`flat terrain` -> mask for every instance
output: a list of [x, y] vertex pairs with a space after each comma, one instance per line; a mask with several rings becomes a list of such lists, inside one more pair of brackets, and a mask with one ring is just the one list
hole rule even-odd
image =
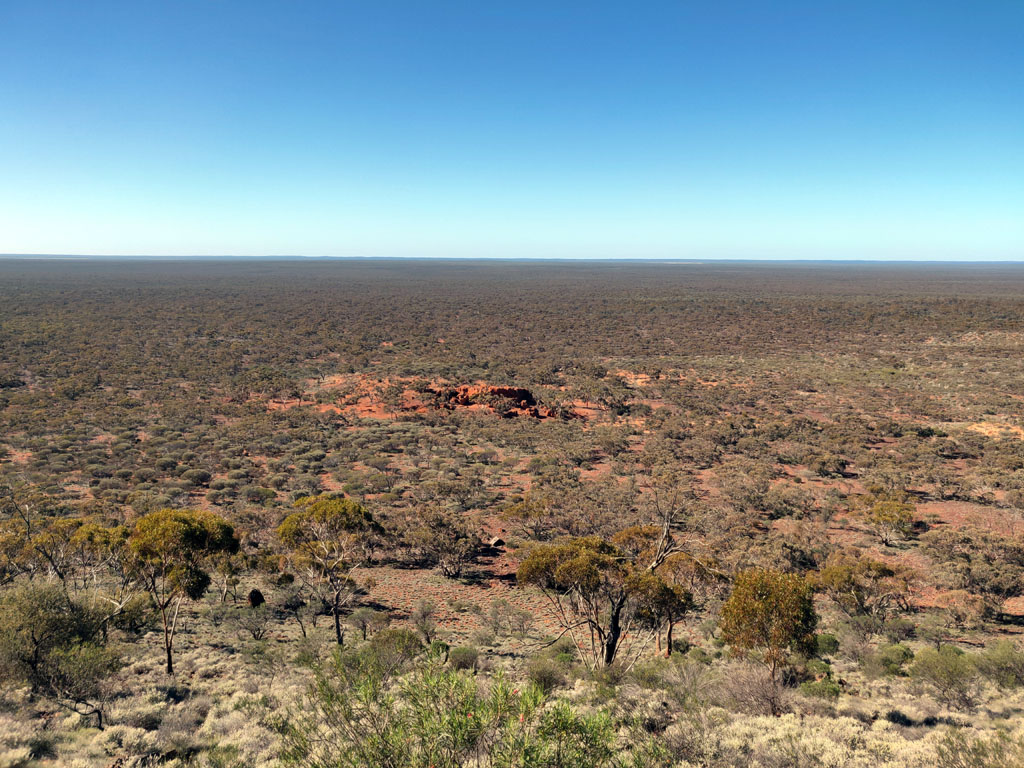
[[[845, 687], [831, 709], [796, 702], [791, 711], [867, 729], [888, 711], [907, 711], [897, 739], [921, 750], [920, 763], [893, 757], [894, 765], [927, 765], [942, 726], [956, 721], [984, 732], [1021, 717], [1019, 692], [990, 688], [968, 712], [953, 711], [915, 679], [878, 673], [873, 654], [900, 641], [919, 651], [938, 640], [971, 651], [1018, 638], [1024, 626], [1024, 561], [998, 589], [964, 577], [963, 560], [936, 543], [949, 532], [994, 534], [998, 553], [1024, 533], [1024, 265], [947, 264], [324, 261], [0, 261], [0, 482], [25, 497], [44, 497], [51, 515], [94, 515], [125, 523], [166, 507], [215, 511], [236, 526], [249, 565], [223, 584], [239, 597], [257, 585], [277, 610], [288, 591], [269, 565], [285, 556], [275, 532], [299, 498], [325, 493], [340, 494], [365, 506], [387, 531], [352, 572], [361, 589], [354, 603], [388, 614], [396, 627], [411, 626], [417, 602], [432, 602], [440, 633], [449, 644], [479, 646], [490, 666], [522, 671], [560, 626], [542, 592], [516, 584], [515, 571], [531, 545], [571, 536], [604, 536], [657, 519], [658, 500], [668, 486], [687, 495], [686, 552], [728, 576], [753, 568], [814, 575], [841, 551], [890, 566], [906, 585], [898, 618], [912, 627], [865, 630], [823, 589], [816, 598], [823, 632], [838, 635], [841, 649], [832, 662]], [[188, 606], [179, 652], [192, 694], [209, 703], [193, 725], [173, 725], [180, 709], [159, 673], [160, 632], [146, 632], [128, 644], [131, 663], [111, 706], [113, 724], [136, 735], [136, 753], [75, 721], [54, 725], [46, 705], [11, 718], [11, 751], [45, 724], [56, 735], [50, 764], [75, 751], [86, 766], [121, 757], [178, 759], [168, 744], [196, 732], [195, 755], [222, 741], [259, 765], [277, 754], [269, 730], [258, 745], [231, 739], [226, 721], [240, 715], [223, 703], [258, 681], [236, 626], [214, 618], [221, 597], [216, 576], [209, 596]], [[448, 515], [481, 543], [455, 579], [442, 575], [423, 537], [426, 515]], [[693, 584], [696, 606], [674, 635], [731, 664], [714, 627], [728, 584]], [[280, 612], [258, 653], [290, 659], [299, 640], [299, 625]], [[292, 665], [282, 664], [280, 702], [300, 694], [306, 680]], [[531, 616], [519, 629], [494, 632], [494, 605]], [[905, 506], [910, 517], [894, 528], [871, 511], [884, 501]], [[759, 713], [715, 699], [737, 733]], [[323, 616], [312, 633], [329, 646], [331, 619]], [[135, 707], [158, 711], [154, 727], [129, 714]], [[532, 504], [544, 510], [539, 522], [522, 513]]]

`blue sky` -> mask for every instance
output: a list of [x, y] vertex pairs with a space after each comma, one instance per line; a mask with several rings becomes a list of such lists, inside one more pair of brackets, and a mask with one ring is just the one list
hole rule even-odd
[[711, 258], [1024, 259], [1024, 1], [885, 0], [602, 2], [215, 0], [50, 2], [46, 0], [0, 0], [0, 252], [19, 253]]

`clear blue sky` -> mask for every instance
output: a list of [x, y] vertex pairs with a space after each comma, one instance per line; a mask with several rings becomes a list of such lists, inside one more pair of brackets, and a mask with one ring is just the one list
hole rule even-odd
[[124, 0], [0, 0], [0, 252], [131, 254], [250, 254], [579, 257], [1024, 259], [1024, 0], [810, 0], [627, 2], [373, 0], [318, 2], [311, 0]]

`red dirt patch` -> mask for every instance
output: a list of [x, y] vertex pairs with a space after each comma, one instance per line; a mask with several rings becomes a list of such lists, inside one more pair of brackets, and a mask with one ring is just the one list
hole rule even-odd
[[534, 634], [556, 634], [560, 629], [545, 596], [534, 590], [519, 589], [506, 582], [494, 579], [472, 584], [468, 584], [433, 573], [425, 573], [421, 570], [382, 567], [363, 570], [359, 575], [372, 579], [375, 584], [368, 590], [371, 601], [378, 603], [399, 616], [408, 616], [417, 602], [422, 598], [436, 604], [438, 621], [442, 630], [464, 638], [474, 631], [485, 627], [484, 616], [470, 610], [462, 612], [453, 610], [449, 604], [457, 600], [477, 606], [485, 613], [492, 600], [503, 599], [518, 608], [529, 611], [535, 618]]
[[32, 451], [22, 450], [24, 451], [12, 451], [7, 454], [7, 460], [14, 464], [25, 465], [29, 462], [32, 456]]
[[1004, 520], [1000, 510], [989, 506], [958, 501], [934, 501], [916, 505], [917, 517], [925, 519], [932, 517], [940, 523], [956, 528], [971, 527], [978, 527], [998, 531], [1010, 524], [1010, 520]]

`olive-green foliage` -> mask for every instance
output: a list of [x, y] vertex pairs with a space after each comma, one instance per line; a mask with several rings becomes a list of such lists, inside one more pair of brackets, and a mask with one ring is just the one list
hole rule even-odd
[[984, 598], [986, 613], [999, 614], [1006, 599], [1024, 594], [1024, 546], [1019, 537], [1005, 536], [995, 532], [971, 528], [934, 530], [922, 537], [923, 549], [946, 571], [957, 587]]
[[724, 640], [740, 653], [759, 651], [764, 662], [769, 668], [774, 678], [777, 671], [788, 659], [791, 653], [800, 652], [809, 655], [815, 650], [816, 640], [814, 632], [817, 622], [813, 604], [811, 587], [806, 580], [796, 575], [764, 570], [748, 570], [737, 575], [732, 591], [723, 608], [719, 626]]
[[27, 685], [36, 693], [44, 696], [73, 711], [86, 715], [95, 715], [101, 726], [105, 682], [120, 666], [120, 654], [105, 647], [102, 629], [104, 617], [102, 613], [75, 602], [57, 585], [26, 585], [6, 594], [0, 602], [0, 679]]
[[802, 694], [814, 698], [818, 698], [833, 701], [837, 700], [841, 692], [841, 688], [838, 683], [828, 679], [825, 680], [804, 682], [800, 684], [799, 689]]
[[179, 607], [182, 599], [199, 599], [209, 587], [210, 577], [206, 570], [208, 557], [223, 553], [232, 554], [238, 551], [239, 543], [232, 526], [222, 518], [208, 511], [164, 509], [148, 514], [138, 520], [127, 541], [127, 545], [138, 579], [148, 592], [161, 616], [163, 626], [167, 674], [173, 674], [173, 644]]
[[308, 585], [318, 599], [330, 607], [334, 620], [336, 643], [341, 645], [343, 641], [340, 618], [343, 605], [359, 591], [358, 585], [347, 575], [348, 571], [364, 557], [366, 539], [383, 531], [366, 508], [355, 502], [336, 495], [322, 494], [317, 496], [304, 496], [296, 501], [297, 511], [287, 516], [277, 529], [278, 538], [290, 550], [293, 565], [305, 574]]
[[832, 677], [832, 668], [829, 663], [821, 659], [810, 659], [803, 665], [807, 675], [811, 675], [819, 677]]
[[432, 602], [426, 599], [419, 599], [410, 613], [410, 621], [425, 643], [429, 644], [434, 641], [438, 629], [437, 620], [437, 606]]
[[913, 520], [914, 510], [913, 506], [905, 502], [891, 499], [883, 499], [874, 503], [865, 513], [865, 518], [879, 536], [883, 543], [890, 544], [905, 537], [911, 529]]
[[875, 652], [864, 659], [864, 669], [870, 675], [878, 677], [885, 676], [900, 676], [906, 674], [906, 665], [914, 659], [914, 653], [911, 648], [903, 644], [892, 644], [880, 648]]
[[816, 637], [816, 651], [819, 656], [830, 656], [838, 652], [840, 646], [839, 641], [834, 634], [828, 633], [819, 633]]
[[201, 510], [186, 510], [164, 509], [139, 518], [128, 540], [129, 549], [136, 559], [139, 571], [152, 593], [159, 608], [166, 599], [182, 596], [195, 600], [202, 596], [209, 585], [210, 578], [203, 568], [205, 557], [221, 552], [237, 553], [239, 543], [231, 525], [217, 515]]
[[909, 591], [906, 577], [887, 564], [856, 552], [838, 551], [829, 556], [824, 566], [815, 576], [815, 585], [827, 594], [839, 608], [849, 616], [868, 620], [863, 623], [871, 629], [877, 629], [892, 612], [907, 608], [907, 595]]
[[450, 649], [449, 654], [449, 662], [454, 669], [474, 671], [476, 668], [479, 657], [479, 652], [475, 647], [460, 646]]
[[456, 768], [469, 765], [492, 768], [599, 768], [629, 757], [629, 750], [616, 750], [613, 720], [607, 713], [580, 714], [562, 700], [548, 703], [538, 686], [520, 688], [498, 675], [485, 691], [467, 674], [424, 661], [397, 680], [380, 675], [371, 668], [346, 666], [336, 659], [333, 665], [317, 671], [316, 681], [307, 698], [306, 706], [279, 724], [284, 744], [282, 756], [285, 764], [321, 768], [363, 768], [367, 766], [432, 766], [436, 768]]
[[[1017, 422], [1024, 274], [1020, 269], [766, 269], [747, 266], [537, 266], [536, 270], [496, 264], [453, 267], [380, 263], [188, 265], [0, 262], [0, 414], [0, 480], [24, 479], [52, 498], [37, 508], [59, 534], [65, 519], [94, 512], [112, 521], [206, 498], [224, 509], [275, 562], [281, 553], [266, 535], [291, 501], [338, 486], [374, 505], [382, 519], [426, 505], [496, 512], [528, 489], [546, 504], [509, 515], [510, 534], [540, 541], [608, 534], [636, 522], [645, 505], [625, 488], [642, 484], [663, 466], [711, 469], [694, 480], [706, 488], [722, 481], [722, 493], [687, 510], [685, 544], [721, 574], [756, 565], [797, 571], [820, 566], [835, 538], [829, 519], [860, 507], [841, 484], [904, 503], [905, 488], [923, 489], [931, 498], [987, 504], [995, 517], [1024, 507], [1024, 440], [973, 432], [980, 422]], [[943, 524], [904, 546], [931, 556], [940, 581], [959, 587], [984, 618], [997, 618], [1006, 599], [1022, 589], [1020, 542]], [[432, 381], [509, 383], [529, 387], [540, 402], [568, 415], [580, 398], [601, 404], [586, 420], [511, 418], [461, 410], [396, 413], [397, 380], [426, 396]], [[69, 587], [124, 598], [118, 553], [65, 550], [74, 562], [65, 572], [58, 536], [33, 555], [7, 516], [0, 523], [0, 581], [39, 581], [69, 572]], [[846, 654], [861, 659], [880, 632], [893, 644], [914, 637], [911, 626], [881, 615], [875, 568], [833, 581], [835, 603], [864, 621], [860, 638], [843, 635]], [[356, 650], [386, 670], [423, 651], [416, 637], [387, 635]], [[980, 673], [1006, 689], [1021, 679], [1013, 653], [992, 649], [972, 657]], [[360, 418], [352, 409], [363, 388], [384, 382], [392, 411], [387, 418]], [[182, 604], [195, 653], [229, 630], [210, 626]], [[716, 673], [722, 652], [712, 621], [702, 621], [708, 645], [689, 654]], [[273, 601], [302, 620], [323, 604], [304, 591]], [[711, 616], [722, 594], [710, 584], [681, 579]], [[112, 635], [145, 628], [145, 604], [109, 623]], [[800, 530], [787, 526], [765, 537], [764, 517], [801, 518]], [[371, 542], [357, 557], [390, 558], [390, 542]], [[813, 481], [814, 473], [857, 475], [851, 484]], [[146, 678], [126, 675], [127, 705]], [[203, 582], [186, 573], [179, 583], [194, 593]], [[941, 646], [950, 632], [917, 632]], [[636, 676], [657, 677], [641, 660]], [[965, 623], [944, 606], [946, 623]], [[309, 588], [293, 556], [291, 571]], [[612, 567], [597, 572], [621, 583]], [[304, 656], [321, 647], [311, 638]]]
[[[333, 555], [343, 555], [341, 551], [348, 539], [359, 534], [378, 531], [380, 527], [366, 509], [357, 503], [345, 498], [328, 494], [300, 498], [296, 503], [298, 510], [287, 517], [278, 528], [278, 536], [284, 544], [316, 560], [321, 567]], [[320, 549], [331, 548], [329, 555], [320, 555]]]
[[132, 596], [110, 620], [109, 625], [120, 630], [126, 634], [132, 636], [142, 635], [154, 626], [156, 615], [155, 606], [151, 595], [147, 593], [140, 593]]
[[566, 672], [565, 665], [558, 660], [546, 657], [537, 657], [530, 660], [527, 669], [528, 679], [546, 693], [564, 684], [566, 679]]
[[263, 640], [270, 629], [273, 615], [266, 603], [256, 606], [243, 606], [234, 612], [232, 618], [239, 634], [248, 635], [255, 641]]
[[631, 638], [623, 634], [623, 627], [632, 618], [657, 629], [662, 623], [678, 621], [690, 606], [690, 595], [680, 586], [667, 583], [648, 566], [649, 558], [640, 559], [641, 549], [637, 548], [630, 552], [629, 539], [640, 538], [648, 544], [649, 529], [629, 528], [616, 535], [615, 540], [625, 545], [621, 548], [597, 536], [581, 537], [535, 547], [521, 563], [517, 575], [518, 582], [537, 586], [559, 605], [559, 621], [574, 639], [586, 628], [590, 642], [578, 644], [580, 652], [589, 654], [591, 667], [608, 666], [614, 663], [620, 650]]
[[950, 644], [938, 649], [924, 649], [916, 655], [914, 663], [909, 670], [911, 677], [925, 684], [941, 702], [959, 709], [972, 709], [975, 705], [979, 692], [979, 674], [973, 658]]
[[399, 628], [382, 630], [373, 636], [367, 645], [361, 651], [361, 663], [369, 664], [385, 673], [390, 673], [401, 668], [419, 654], [423, 649], [423, 645], [416, 634], [406, 629]]
[[986, 648], [985, 651], [975, 657], [975, 663], [979, 671], [986, 677], [991, 680], [1000, 688], [1005, 690], [1018, 688], [1024, 685], [1024, 653], [1018, 645], [1010, 640], [1001, 640]]
[[390, 619], [386, 613], [378, 611], [365, 607], [359, 607], [347, 617], [348, 624], [360, 632], [361, 636], [364, 640], [374, 631], [385, 628]]

